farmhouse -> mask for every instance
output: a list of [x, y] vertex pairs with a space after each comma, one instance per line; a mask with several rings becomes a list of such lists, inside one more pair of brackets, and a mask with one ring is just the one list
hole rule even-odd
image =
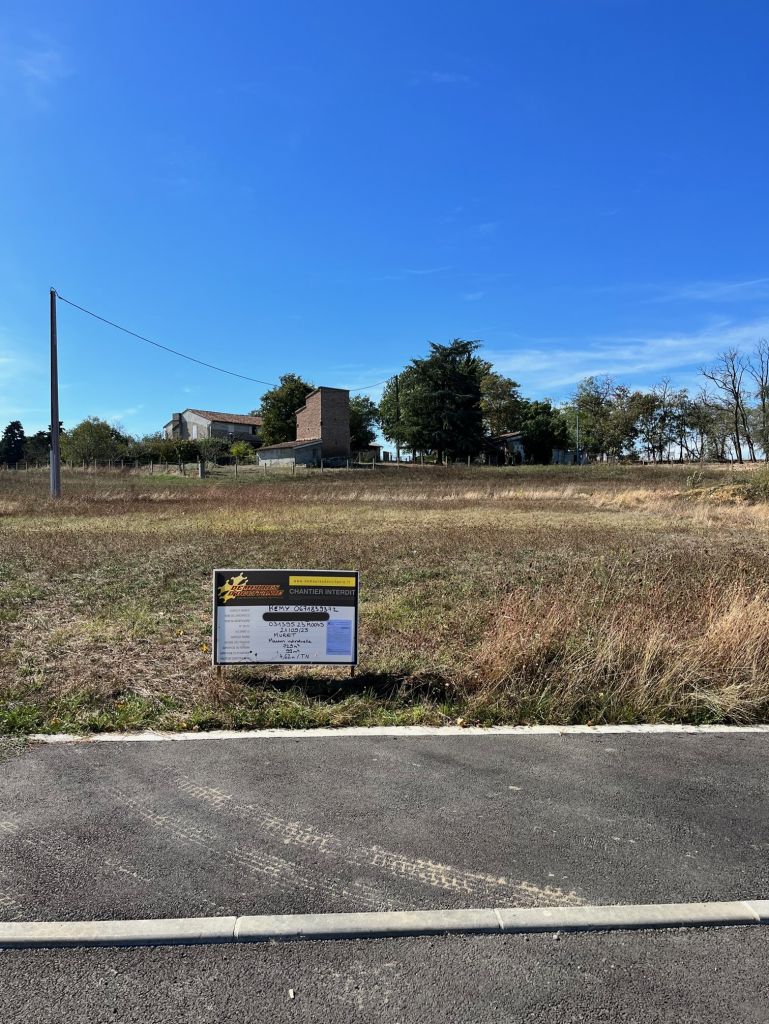
[[259, 450], [259, 462], [280, 463], [292, 463], [315, 466], [320, 465], [321, 460], [347, 460], [350, 455], [349, 390], [321, 386], [308, 395], [304, 406], [297, 410], [296, 440], [264, 446]]
[[526, 454], [523, 442], [523, 435], [521, 431], [504, 432], [496, 437], [490, 439], [490, 445], [498, 454], [501, 459], [507, 464], [512, 464], [517, 465], [523, 463], [526, 458]]
[[258, 446], [262, 421], [261, 416], [209, 411], [197, 409], [187, 409], [182, 412], [172, 414], [172, 418], [164, 427], [164, 437], [171, 439], [195, 440], [200, 438], [219, 437], [232, 441], [243, 440]]
[[[527, 461], [522, 431], [512, 431], [503, 433], [489, 439], [487, 443], [487, 457], [507, 465], [519, 465]], [[568, 465], [583, 464], [588, 461], [586, 454], [582, 451], [578, 452], [573, 449], [552, 448], [550, 464]]]

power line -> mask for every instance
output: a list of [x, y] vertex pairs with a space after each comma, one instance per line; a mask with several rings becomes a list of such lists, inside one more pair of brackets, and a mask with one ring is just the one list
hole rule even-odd
[[379, 382], [363, 387], [353, 389], [349, 389], [352, 393], [364, 391], [371, 390], [389, 382], [392, 378], [392, 377]]
[[[66, 298], [54, 290], [54, 293], [58, 299], [88, 315], [122, 332], [157, 348], [202, 366], [237, 378], [271, 387], [279, 387], [276, 383], [262, 380], [214, 365], [160, 343], [116, 323]], [[348, 390], [354, 393], [364, 391], [371, 390], [389, 381], [385, 380], [373, 384]]]
[[56, 292], [57, 298], [71, 306], [104, 323], [133, 337], [143, 341], [155, 347], [208, 368], [248, 381], [273, 387], [277, 386], [272, 382], [268, 382], [216, 366], [159, 343], [126, 328], [84, 307], [64, 297]]

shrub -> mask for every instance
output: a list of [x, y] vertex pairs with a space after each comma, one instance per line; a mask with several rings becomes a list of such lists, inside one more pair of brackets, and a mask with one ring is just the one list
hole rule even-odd
[[254, 450], [251, 445], [244, 441], [237, 441], [230, 446], [229, 454], [242, 463], [254, 462]]

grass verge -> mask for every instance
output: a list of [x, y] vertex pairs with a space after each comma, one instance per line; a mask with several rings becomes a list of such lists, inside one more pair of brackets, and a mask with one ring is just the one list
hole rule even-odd
[[[456, 723], [749, 722], [769, 720], [769, 492], [763, 473], [707, 468], [594, 466], [508, 469], [411, 469], [183, 481], [124, 474], [65, 474], [62, 502], [47, 501], [44, 475], [0, 473], [0, 733], [108, 731], [145, 728], [190, 729]], [[362, 573], [361, 672], [354, 680], [326, 669], [232, 669], [220, 680], [209, 669], [210, 573], [213, 566], [357, 567]]]

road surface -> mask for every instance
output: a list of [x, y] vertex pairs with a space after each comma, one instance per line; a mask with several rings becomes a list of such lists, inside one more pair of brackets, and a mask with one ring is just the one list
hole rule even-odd
[[309, 1021], [342, 1024], [357, 1020], [371, 1024], [568, 1024], [572, 1022], [618, 1024], [724, 1024], [766, 1024], [769, 1014], [769, 927], [693, 931], [566, 934], [556, 941], [549, 935], [456, 937], [242, 946], [209, 946], [145, 949], [10, 951], [0, 954], [0, 986], [3, 1024], [60, 1024], [63, 1020], [82, 1024], [252, 1024]]
[[478, 907], [668, 902], [761, 898], [769, 894], [769, 828], [768, 735], [637, 735], [274, 739], [48, 745], [19, 748], [0, 765], [0, 919], [45, 920]]
[[[666, 902], [760, 898], [769, 895], [769, 784], [765, 765], [769, 735], [598, 735], [575, 736], [323, 737], [49, 745], [4, 744], [0, 750], [0, 920], [49, 920], [341, 911]], [[163, 1022], [346, 1021], [420, 1022], [551, 1021], [769, 1021], [769, 927], [631, 933], [433, 938], [170, 948], [0, 951], [3, 1021]]]

